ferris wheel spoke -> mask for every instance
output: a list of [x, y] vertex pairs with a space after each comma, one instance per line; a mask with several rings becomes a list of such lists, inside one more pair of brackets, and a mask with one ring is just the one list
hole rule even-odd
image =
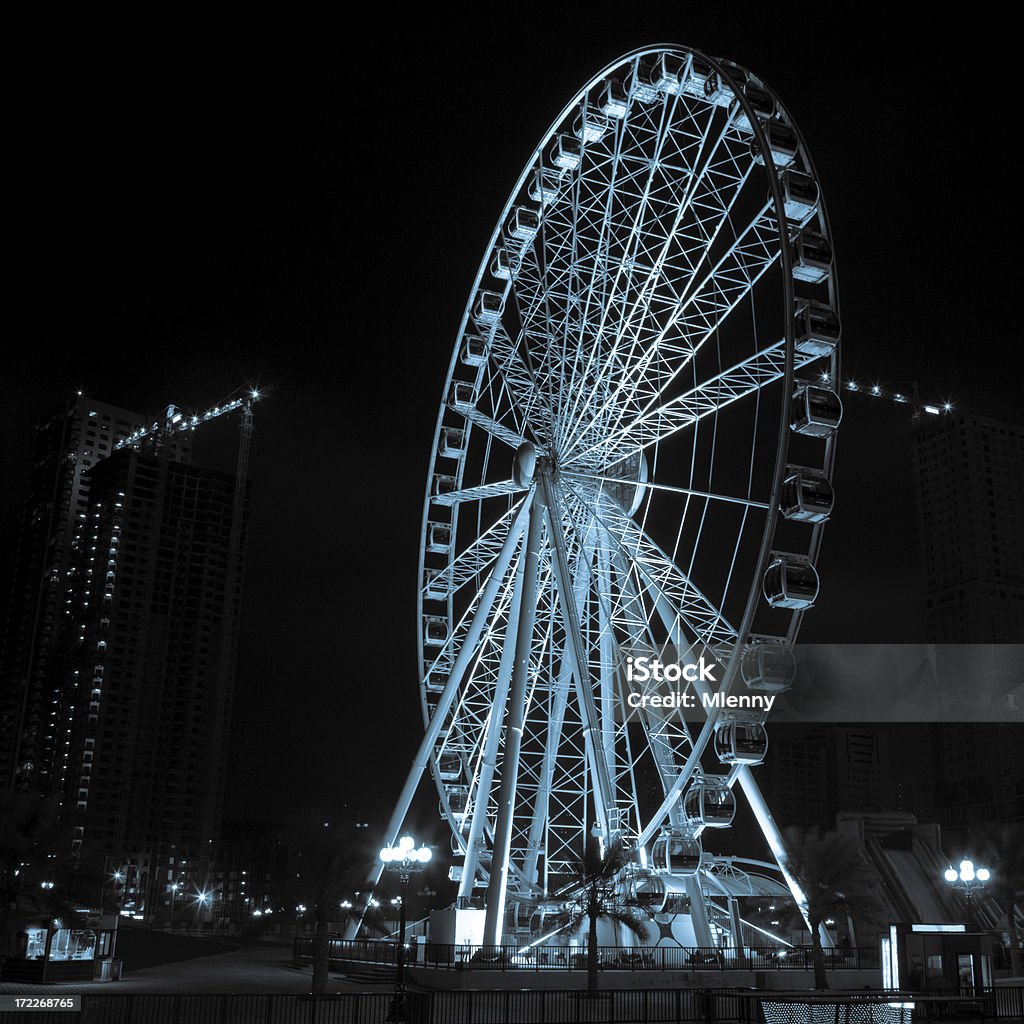
[[552, 433], [551, 423], [554, 417], [550, 403], [538, 379], [536, 370], [530, 366], [517, 344], [513, 343], [504, 327], [498, 322], [490, 338], [490, 364], [494, 371], [503, 381], [518, 419], [516, 432], [524, 435], [530, 431], [539, 440], [548, 439]]
[[588, 509], [594, 521], [602, 527], [630, 566], [635, 567], [637, 578], [643, 580], [645, 586], [654, 585], [671, 604], [680, 623], [686, 627], [695, 641], [712, 649], [730, 648], [736, 642], [737, 634], [720, 610], [700, 590], [662, 549], [628, 516], [616, 505], [607, 500], [596, 506], [574, 486], [566, 482], [575, 498]]
[[490, 484], [485, 484], [438, 494], [433, 498], [434, 504], [450, 507], [469, 501], [476, 501], [490, 498], [506, 496], [522, 492], [526, 489], [512, 480], [507, 480]]
[[[614, 278], [606, 291], [602, 289], [603, 301], [593, 303], [596, 283], [606, 284], [606, 279], [598, 276], [598, 259], [593, 259], [584, 299], [577, 299], [583, 312], [575, 348], [576, 357], [572, 362], [567, 394], [577, 400], [587, 378], [594, 372], [595, 358], [601, 347], [597, 342], [604, 337], [609, 308], [624, 300], [625, 292], [619, 293], [620, 282], [628, 289], [632, 273], [625, 268], [631, 268], [644, 247], [641, 232], [645, 217], [651, 210], [652, 190], [656, 190], [659, 164], [671, 136], [666, 127], [675, 98], [667, 97], [657, 112], [658, 123], [653, 151], [648, 153], [649, 139], [631, 138], [631, 146], [624, 145], [630, 125], [628, 114], [616, 135], [616, 146], [603, 205], [598, 205], [601, 221], [596, 252], [600, 253], [612, 236], [613, 227], [628, 227], [621, 245], [625, 256], [616, 263]], [[615, 225], [612, 217], [613, 199], [627, 194], [634, 182], [640, 194], [628, 204]], [[591, 338], [585, 330], [586, 316], [592, 304], [597, 305], [602, 313]], [[579, 261], [573, 260], [570, 265], [574, 272], [570, 278], [570, 290], [574, 278], [582, 283], [587, 273], [579, 273]], [[570, 333], [569, 307], [567, 302], [564, 335], [568, 343]], [[673, 181], [666, 180], [665, 185], [672, 187]]]
[[[558, 755], [562, 747], [564, 725], [571, 679], [571, 664], [562, 643], [558, 659], [560, 667], [551, 692], [543, 755], [539, 768], [537, 786], [526, 844], [523, 873], [528, 880], [536, 879], [538, 861], [550, 812], [549, 807], [551, 799]], [[583, 574], [577, 574], [577, 592], [582, 600], [584, 589], [580, 584]]]
[[579, 614], [571, 587], [566, 545], [560, 516], [552, 502], [551, 490], [543, 475], [537, 483], [543, 498], [542, 505], [548, 528], [555, 582], [564, 630], [568, 638], [566, 649], [571, 659], [594, 789], [595, 810], [602, 831], [607, 835], [611, 810], [614, 806], [614, 794], [611, 788], [607, 767], [599, 755], [600, 727], [589, 676], [589, 662], [584, 641], [579, 628]]
[[[756, 394], [785, 375], [785, 341], [779, 341], [749, 357], [656, 408], [650, 409], [584, 450], [567, 455], [565, 465], [571, 469], [587, 469], [615, 462], [640, 448], [649, 447], [750, 395]], [[794, 365], [799, 368], [813, 361], [817, 356], [797, 353]]]
[[[667, 792], [678, 773], [680, 760], [692, 744], [682, 711], [677, 709], [673, 721], [666, 716], [659, 717], [655, 709], [645, 708], [640, 711], [639, 719], [647, 745], [662, 783], [663, 792]], [[653, 635], [639, 594], [618, 550], [612, 546], [611, 562], [619, 573], [621, 600], [613, 609], [608, 607], [611, 581], [610, 574], [601, 601], [602, 614], [609, 624], [613, 621], [619, 625], [631, 646], [635, 648], [647, 647], [657, 650], [657, 644]], [[625, 693], [620, 690], [619, 697], [623, 711], [623, 731], [628, 742], [627, 715], [625, 711]], [[678, 825], [683, 823], [677, 806], [673, 813]], [[640, 822], [639, 806], [635, 805], [637, 827]], [[631, 768], [634, 762], [630, 755]]]
[[453, 404], [452, 408], [467, 419], [471, 423], [479, 428], [489, 435], [501, 441], [514, 450], [518, 448], [525, 440], [522, 434], [510, 428], [485, 412], [475, 407], [464, 404]]
[[[660, 250], [645, 261], [647, 279], [637, 293], [632, 309], [617, 326], [614, 345], [605, 375], [609, 380], [615, 373], [616, 364], [622, 361], [628, 368], [627, 381], [638, 379], [651, 364], [659, 365], [671, 347], [665, 344], [667, 332], [664, 313], [672, 310], [659, 308], [653, 319], [651, 304], [659, 286], [677, 305], [687, 292], [715, 243], [748, 179], [753, 166], [745, 143], [740, 142], [730, 120], [719, 129], [712, 144], [708, 143], [714, 121], [709, 117], [702, 131], [698, 128], [687, 134], [700, 139], [693, 161], [683, 158], [688, 168], [689, 179], [670, 228], [663, 232]], [[629, 350], [624, 358], [619, 355], [619, 349], [628, 340]], [[669, 253], [672, 246], [678, 247], [676, 255], [670, 259]], [[621, 379], [613, 394], [621, 392], [623, 385]], [[571, 436], [575, 433], [576, 417], [574, 412]], [[642, 356], [636, 357], [637, 347], [643, 347]], [[687, 354], [687, 346], [675, 346]]]
[[[688, 188], [671, 229], [667, 232], [660, 252], [650, 254], [648, 279], [638, 292], [632, 309], [618, 328], [613, 353], [618, 358], [609, 363], [606, 378], [616, 378], [608, 399], [598, 411], [597, 420], [642, 379], [666, 376], [675, 354], [684, 361], [689, 359], [694, 347], [684, 330], [676, 327], [680, 309], [687, 301], [702, 262], [707, 258], [749, 176], [752, 164], [727, 145], [723, 159], [716, 163], [714, 159], [725, 141], [735, 141], [727, 125], [718, 136], [709, 154]], [[567, 429], [572, 437], [579, 435], [578, 415]], [[694, 216], [684, 229], [683, 221], [696, 208], [705, 216]], [[674, 244], [681, 248], [674, 260], [669, 260], [669, 248]], [[616, 373], [618, 360], [626, 366], [625, 372]], [[651, 306], [656, 294], [660, 296], [657, 308]], [[628, 344], [628, 350], [622, 355], [618, 352]]]
[[[576, 434], [582, 442], [597, 428], [614, 431], [636, 402], [627, 403], [621, 399], [626, 389], [645, 397], [650, 392], [640, 412], [645, 412], [661, 398], [700, 349], [727, 320], [781, 255], [778, 234], [778, 223], [773, 214], [771, 203], [767, 203], [704, 278], [690, 285], [633, 369], [624, 375], [606, 407], [620, 398], [616, 413], [606, 424], [600, 421], [601, 412]], [[649, 382], [649, 376], [653, 353], [658, 355], [656, 380]], [[667, 337], [674, 343], [663, 345]]]
[[[732, 504], [737, 504], [759, 509], [766, 509], [770, 507], [768, 503], [756, 501], [752, 499], [712, 492], [663, 484], [649, 481], [635, 485], [645, 491], [649, 490], [721, 501]], [[623, 486], [623, 478], [594, 473], [579, 472], [567, 469], [562, 474], [572, 480], [584, 481], [610, 485], [619, 488]], [[607, 489], [599, 488], [596, 496], [600, 496], [601, 491], [607, 493]]]

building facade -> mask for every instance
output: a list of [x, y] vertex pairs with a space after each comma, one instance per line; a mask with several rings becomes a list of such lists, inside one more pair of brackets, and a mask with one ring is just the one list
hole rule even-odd
[[957, 414], [939, 418], [919, 427], [913, 434], [913, 464], [920, 550], [925, 579], [926, 618], [929, 641], [944, 643], [1008, 643], [1024, 641], [1024, 427], [968, 414]]
[[206, 878], [221, 820], [250, 491], [230, 473], [191, 465], [190, 434], [167, 428], [132, 447], [114, 448], [147, 422], [144, 416], [77, 396], [38, 427], [2, 659], [2, 764], [5, 784], [60, 799], [62, 818], [72, 827], [74, 849], [115, 877], [120, 908], [149, 916], [171, 902], [175, 880]]

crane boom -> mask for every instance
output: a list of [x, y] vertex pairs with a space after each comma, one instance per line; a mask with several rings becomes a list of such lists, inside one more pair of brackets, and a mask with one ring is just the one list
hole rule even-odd
[[148, 438], [193, 430], [205, 423], [241, 409], [251, 410], [251, 406], [265, 395], [266, 390], [248, 386], [234, 392], [224, 400], [200, 413], [188, 414], [173, 404], [167, 406], [161, 417], [140, 428], [114, 445], [114, 451], [133, 446]]
[[938, 417], [952, 413], [954, 405], [947, 401], [935, 403], [921, 402], [918, 382], [914, 381], [863, 383], [850, 379], [843, 386], [843, 391], [861, 394], [895, 404], [904, 405], [910, 410], [912, 419], [915, 424], [921, 420], [922, 416], [933, 416]]

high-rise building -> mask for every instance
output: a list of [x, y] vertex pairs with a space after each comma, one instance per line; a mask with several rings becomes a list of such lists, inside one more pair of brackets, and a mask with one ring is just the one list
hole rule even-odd
[[125, 897], [149, 912], [167, 900], [171, 879], [181, 874], [183, 863], [194, 877], [205, 872], [220, 825], [235, 664], [249, 487], [238, 492], [233, 474], [174, 461], [166, 454], [125, 448], [91, 469], [88, 508], [72, 547], [75, 622], [71, 657], [73, 708], [68, 717], [70, 739], [65, 798], [75, 811], [81, 845], [125, 868], [132, 883]]
[[831, 724], [817, 727], [794, 724], [775, 726], [763, 772], [774, 816], [781, 826], [797, 825], [828, 830], [835, 827], [836, 815], [841, 812], [875, 812], [889, 809], [892, 799], [888, 781], [888, 743], [884, 732], [869, 727]]
[[114, 449], [147, 421], [144, 416], [78, 396], [38, 426], [2, 658], [0, 783], [59, 797], [64, 817], [74, 825], [75, 848], [123, 876], [122, 904], [149, 911], [170, 898], [170, 879], [204, 874], [219, 830], [236, 653], [249, 492], [231, 473], [190, 465], [190, 433], [173, 429], [182, 417], [169, 409], [165, 425], [136, 446]]
[[34, 436], [22, 527], [18, 541], [5, 628], [0, 646], [0, 785], [16, 784], [50, 793], [59, 791], [66, 738], [62, 721], [69, 647], [69, 558], [76, 527], [86, 513], [89, 489], [88, 470], [112, 452], [115, 444], [141, 425], [145, 417], [77, 394], [38, 423]]
[[913, 435], [913, 460], [920, 545], [925, 581], [926, 616], [929, 641], [952, 643], [1003, 643], [1024, 641], [1024, 427], [968, 414], [941, 417], [918, 428]]

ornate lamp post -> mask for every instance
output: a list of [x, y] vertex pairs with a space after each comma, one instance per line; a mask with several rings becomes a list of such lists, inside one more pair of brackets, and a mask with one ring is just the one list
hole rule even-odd
[[949, 884], [964, 893], [968, 923], [972, 928], [976, 928], [974, 905], [977, 894], [991, 878], [991, 871], [984, 867], [976, 868], [973, 862], [967, 858], [960, 862], [959, 871], [950, 865], [943, 874]]
[[400, 839], [397, 846], [382, 848], [379, 856], [386, 870], [397, 874], [401, 884], [399, 942], [396, 959], [397, 967], [395, 993], [389, 1020], [404, 1021], [405, 969], [405, 942], [407, 890], [412, 874], [421, 872], [431, 859], [432, 851], [426, 847], [417, 848], [415, 840], [407, 835]]

